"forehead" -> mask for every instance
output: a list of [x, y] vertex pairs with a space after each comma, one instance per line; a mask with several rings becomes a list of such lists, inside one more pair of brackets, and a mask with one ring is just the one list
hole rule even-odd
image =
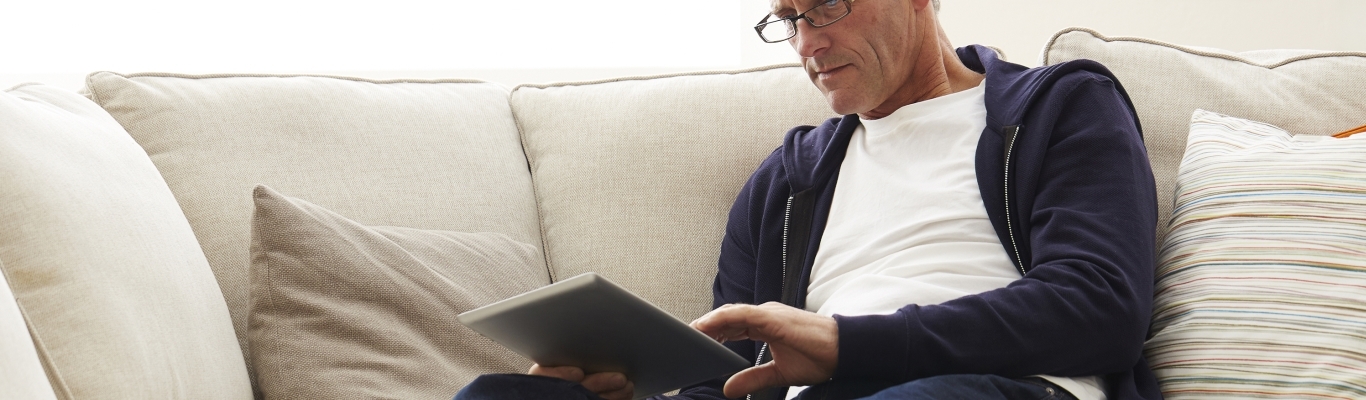
[[804, 9], [802, 6], [808, 3], [813, 3], [817, 0], [770, 0], [770, 10], [776, 12], [800, 9]]

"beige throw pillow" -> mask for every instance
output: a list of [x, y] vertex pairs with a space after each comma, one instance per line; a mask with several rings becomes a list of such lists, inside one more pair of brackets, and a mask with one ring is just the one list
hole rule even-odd
[[473, 233], [365, 226], [316, 205], [282, 195], [260, 185], [254, 190], [255, 210], [252, 226], [251, 267], [251, 303], [248, 334], [258, 385], [267, 399], [447, 399], [482, 373], [524, 371], [532, 363], [457, 323], [455, 316], [462, 312], [548, 284], [548, 276], [536, 248], [496, 233]]

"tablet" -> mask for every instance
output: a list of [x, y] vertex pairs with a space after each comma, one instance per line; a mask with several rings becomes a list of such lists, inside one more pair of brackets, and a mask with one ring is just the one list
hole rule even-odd
[[621, 372], [635, 384], [633, 398], [640, 399], [707, 380], [732, 374], [749, 366], [748, 361], [682, 321], [591, 271], [493, 304], [460, 314], [457, 319], [468, 327], [541, 365], [552, 366], [577, 366], [589, 374], [599, 372]]

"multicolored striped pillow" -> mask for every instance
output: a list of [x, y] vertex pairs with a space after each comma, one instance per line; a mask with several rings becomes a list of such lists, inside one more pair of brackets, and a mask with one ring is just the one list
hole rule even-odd
[[1192, 117], [1187, 148], [1178, 173], [1170, 231], [1160, 252], [1152, 337], [1145, 351], [1168, 399], [1213, 398], [1366, 398], [1366, 137], [1295, 136], [1269, 125], [1199, 110]]

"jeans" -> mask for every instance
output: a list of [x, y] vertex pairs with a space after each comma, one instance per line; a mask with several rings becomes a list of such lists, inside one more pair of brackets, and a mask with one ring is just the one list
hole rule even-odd
[[454, 400], [529, 400], [536, 399], [559, 400], [601, 400], [601, 398], [578, 383], [550, 377], [515, 374], [490, 374], [480, 376], [455, 395]]
[[[911, 399], [960, 400], [1077, 400], [1072, 395], [1061, 388], [1040, 378], [1013, 379], [992, 375], [946, 375], [926, 378], [899, 384], [890, 384], [874, 381], [852, 380], [834, 381], [810, 387], [799, 395], [799, 400], [833, 400], [842, 399], [897, 400]], [[602, 400], [598, 396], [577, 383], [547, 377], [512, 374], [492, 374], [479, 377], [455, 396], [455, 400], [537, 400], [541, 399], [588, 400]]]
[[926, 399], [941, 400], [1077, 400], [1069, 392], [1041, 378], [1030, 378], [1012, 379], [994, 375], [979, 375], [964, 374], [928, 377], [900, 384], [890, 385], [882, 382], [857, 380], [835, 381], [813, 386], [805, 390], [798, 396], [798, 400], [836, 400], [855, 399], [878, 400]]

